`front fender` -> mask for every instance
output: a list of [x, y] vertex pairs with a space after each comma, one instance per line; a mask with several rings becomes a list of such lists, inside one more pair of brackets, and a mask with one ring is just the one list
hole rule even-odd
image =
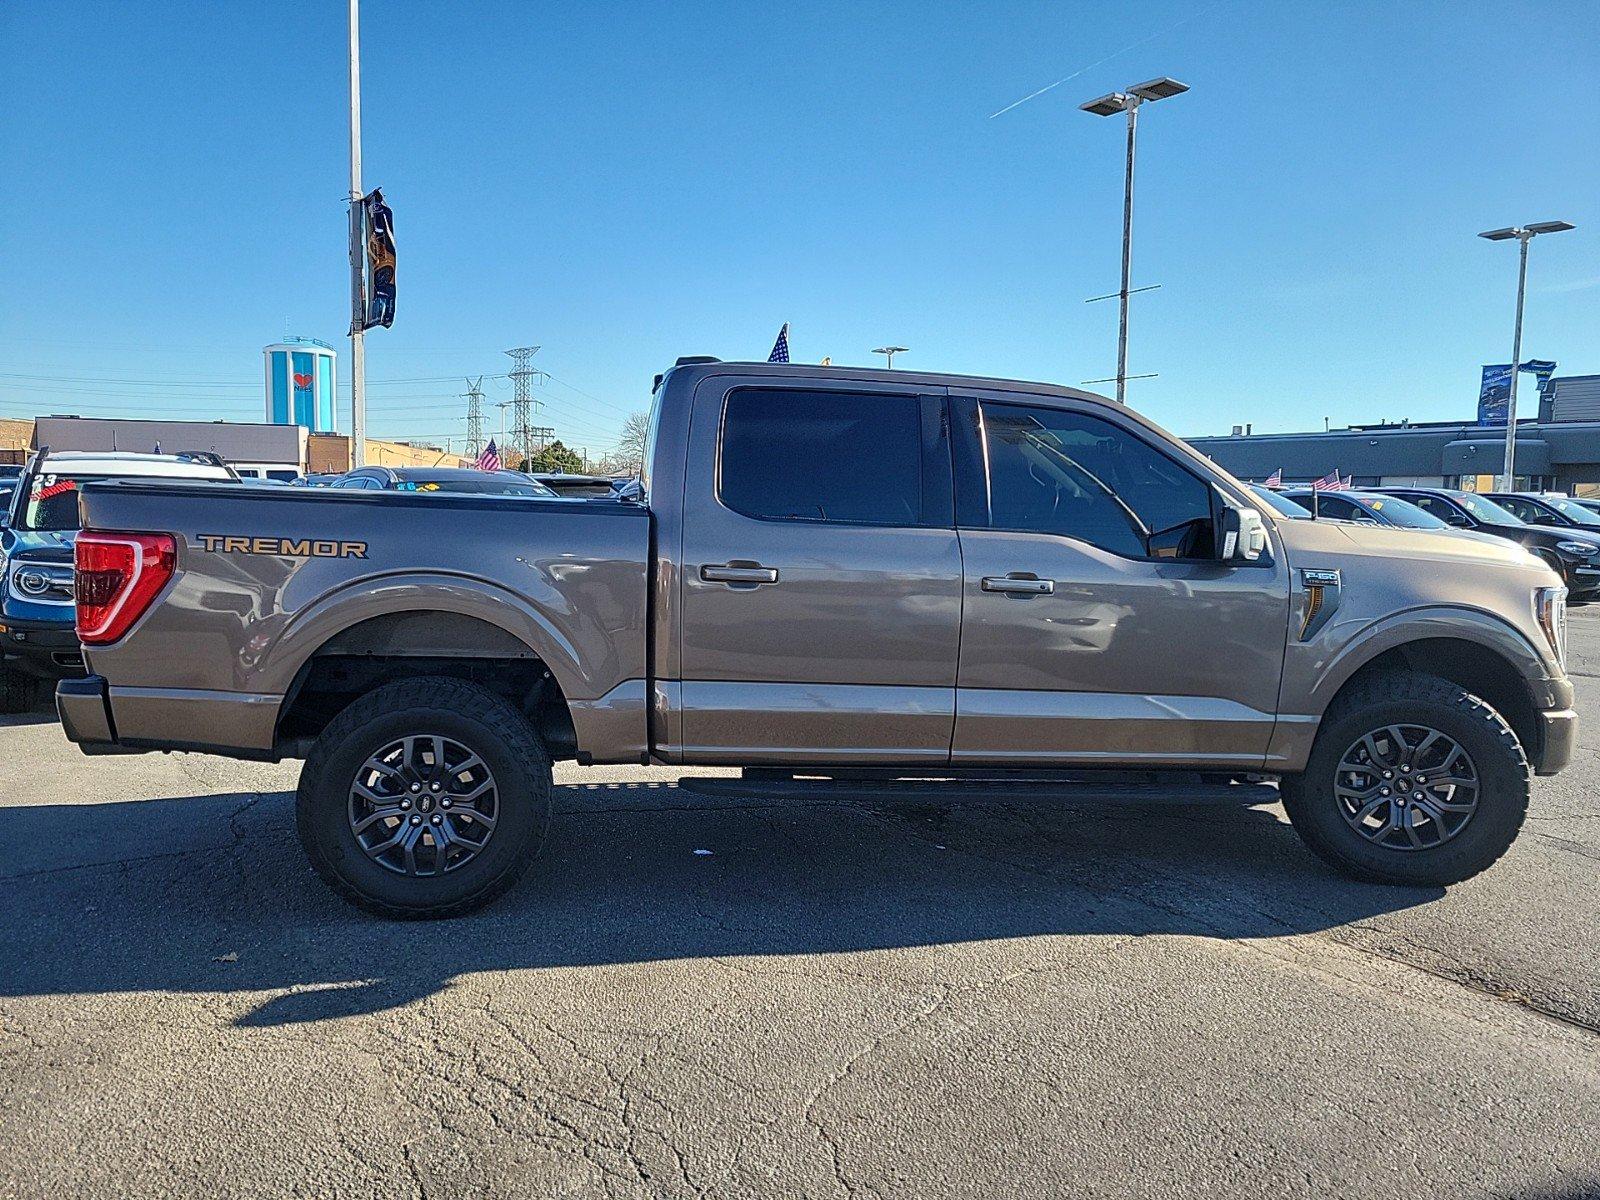
[[[1558, 707], [1552, 682], [1566, 682], [1550, 671], [1546, 658], [1522, 631], [1500, 614], [1464, 606], [1440, 604], [1402, 610], [1371, 621], [1351, 632], [1336, 620], [1309, 645], [1290, 644], [1290, 657], [1306, 656], [1285, 673], [1285, 710], [1319, 717], [1350, 678], [1385, 652], [1409, 643], [1432, 639], [1453, 639], [1478, 644], [1511, 664], [1528, 685], [1536, 707]], [[1295, 686], [1293, 675], [1303, 673], [1303, 686]]]
[[1279, 709], [1266, 760], [1268, 770], [1291, 772], [1302, 770], [1309, 757], [1322, 716], [1336, 696], [1355, 674], [1390, 650], [1423, 640], [1448, 639], [1479, 645], [1511, 665], [1523, 680], [1536, 710], [1568, 709], [1572, 700], [1572, 686], [1522, 630], [1501, 615], [1473, 607], [1441, 604], [1408, 608], [1365, 622], [1353, 616], [1340, 623], [1337, 617], [1305, 644], [1291, 637], [1286, 654]]

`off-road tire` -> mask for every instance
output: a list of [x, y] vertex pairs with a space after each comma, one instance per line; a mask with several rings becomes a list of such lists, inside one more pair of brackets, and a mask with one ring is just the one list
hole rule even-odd
[[38, 704], [39, 681], [33, 677], [0, 665], [0, 714], [21, 714], [31, 712]]
[[[1441, 886], [1462, 882], [1491, 866], [1510, 846], [1524, 823], [1533, 773], [1519, 740], [1504, 718], [1483, 699], [1445, 679], [1413, 672], [1393, 672], [1373, 676], [1336, 700], [1324, 716], [1304, 775], [1284, 778], [1280, 786], [1282, 800], [1293, 826], [1310, 849], [1342, 873], [1365, 881], [1414, 886]], [[1355, 831], [1342, 815], [1334, 795], [1335, 774], [1342, 754], [1363, 734], [1390, 724], [1424, 724], [1454, 739], [1471, 757], [1481, 778], [1477, 809], [1460, 831], [1443, 844], [1420, 850], [1400, 850], [1374, 844]]]
[[[315, 870], [336, 893], [354, 905], [384, 917], [403, 919], [438, 919], [464, 915], [493, 901], [513, 886], [540, 852], [548, 832], [553, 785], [550, 755], [539, 735], [515, 708], [486, 689], [461, 681], [431, 677], [383, 685], [350, 705], [327, 726], [308, 755], [297, 789], [296, 815], [299, 839]], [[373, 861], [359, 845], [347, 815], [351, 785], [363, 763], [387, 743], [412, 734], [441, 734], [478, 753], [492, 772], [498, 789], [498, 816], [487, 846], [477, 857], [439, 876], [400, 875]]]

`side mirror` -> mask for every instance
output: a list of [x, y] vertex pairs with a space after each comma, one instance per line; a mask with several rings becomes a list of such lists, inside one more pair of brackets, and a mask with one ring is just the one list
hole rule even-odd
[[1265, 522], [1256, 509], [1226, 503], [1222, 510], [1218, 557], [1223, 562], [1254, 562], [1260, 560], [1266, 550], [1267, 538]]

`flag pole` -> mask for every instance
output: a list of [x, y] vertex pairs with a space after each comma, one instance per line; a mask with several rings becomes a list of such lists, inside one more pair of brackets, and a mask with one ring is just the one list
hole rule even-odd
[[364, 247], [365, 220], [362, 206], [359, 47], [359, 0], [349, 0], [349, 156], [350, 160], [349, 207], [349, 257], [351, 272], [351, 391], [352, 413], [351, 422], [352, 467], [365, 466], [366, 436], [364, 341], [365, 312]]

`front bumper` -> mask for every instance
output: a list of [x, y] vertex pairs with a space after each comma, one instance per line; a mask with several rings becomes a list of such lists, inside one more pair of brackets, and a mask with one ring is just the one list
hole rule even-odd
[[0, 621], [0, 656], [6, 667], [46, 680], [80, 678], [86, 673], [82, 651], [72, 624], [21, 619], [7, 617]]
[[1536, 746], [1530, 756], [1536, 774], [1542, 776], [1555, 775], [1571, 762], [1577, 743], [1578, 720], [1576, 712], [1570, 709], [1538, 712], [1539, 735], [1536, 740]]

